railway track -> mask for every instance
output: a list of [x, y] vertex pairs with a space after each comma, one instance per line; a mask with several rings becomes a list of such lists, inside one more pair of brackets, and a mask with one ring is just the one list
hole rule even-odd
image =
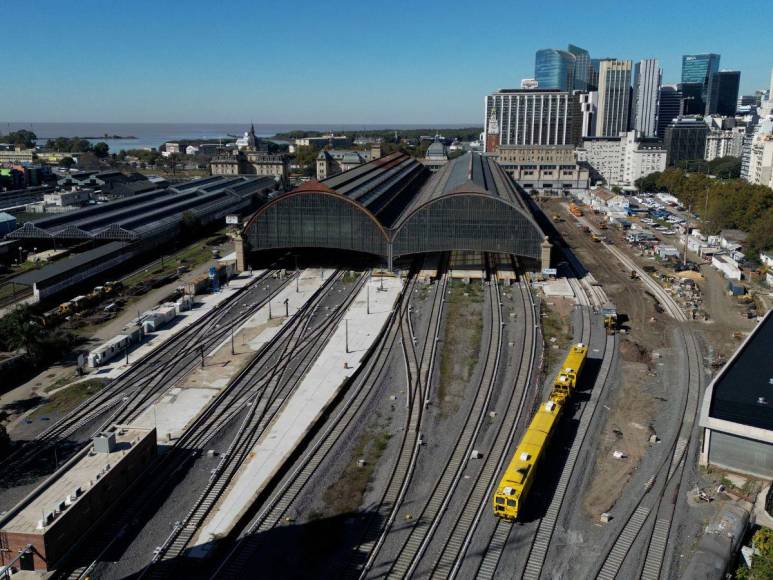
[[[58, 576], [73, 579], [86, 577], [98, 562], [100, 556], [131, 527], [134, 513], [145, 513], [162, 491], [177, 480], [177, 474], [183, 473], [187, 464], [199, 455], [202, 448], [240, 412], [247, 408], [257, 408], [257, 404], [247, 407], [247, 403], [259, 393], [264, 392], [272, 377], [288, 368], [292, 361], [296, 361], [300, 368], [308, 354], [304, 349], [315, 351], [312, 345], [293, 338], [301, 335], [308, 330], [312, 318], [316, 316], [317, 306], [324, 296], [331, 293], [335, 282], [341, 276], [331, 277], [274, 337], [261, 348], [248, 366], [243, 369], [194, 421], [168, 452], [153, 466], [142, 480], [149, 482], [137, 496], [131, 500], [130, 508], [102, 531], [98, 541], [90, 543], [88, 553], [80, 558], [88, 562]], [[334, 328], [347, 308], [341, 304], [309, 333], [319, 341], [326, 342], [330, 327]], [[225, 458], [231, 457], [244, 459], [244, 454], [237, 454], [238, 444], [232, 446]], [[243, 441], [246, 433], [243, 423], [234, 439]], [[225, 470], [219, 468], [215, 483], [222, 482]], [[269, 413], [263, 412], [260, 418], [270, 420]], [[160, 559], [165, 552], [159, 551], [154, 560]], [[252, 429], [249, 436], [254, 436], [257, 429]], [[347, 297], [354, 299], [355, 292]], [[152, 569], [146, 568], [145, 573]]]
[[379, 339], [369, 354], [360, 374], [356, 378], [347, 399], [341, 403], [338, 411], [307, 451], [299, 458], [294, 467], [239, 536], [236, 546], [222, 559], [222, 563], [211, 578], [221, 580], [241, 578], [254, 555], [261, 547], [265, 534], [279, 525], [289, 512], [294, 502], [305, 492], [310, 481], [328, 456], [350, 427], [356, 424], [356, 420], [380, 379], [380, 372], [385, 366], [399, 337], [402, 320], [407, 316], [411, 296], [416, 284], [416, 276], [410, 276], [394, 311]]
[[[532, 379], [537, 347], [537, 331], [538, 327], [535, 323], [534, 303], [527, 282], [521, 280], [517, 286], [521, 296], [521, 307], [524, 323], [525, 335], [518, 361], [518, 370], [503, 419], [499, 426], [490, 450], [486, 455], [483, 467], [477, 476], [474, 485], [467, 495], [450, 532], [445, 539], [440, 555], [436, 559], [431, 572], [431, 578], [454, 578], [458, 575], [468, 549], [485, 510], [490, 509], [490, 499], [497, 481], [509, 458], [511, 444], [515, 442], [517, 430], [525, 414], [527, 397]], [[499, 542], [506, 529], [509, 535], [509, 525], [498, 526], [505, 521], [499, 519], [490, 546], [492, 552], [503, 549], [505, 541]], [[481, 572], [485, 574], [482, 565]]]
[[[555, 490], [545, 514], [539, 522], [537, 529], [532, 539], [522, 578], [536, 579], [540, 577], [545, 560], [574, 470], [576, 463], [595, 413], [598, 401], [604, 389], [615, 348], [615, 337], [608, 337], [603, 355], [601, 367], [589, 400], [581, 412], [578, 428]], [[494, 577], [503, 551], [513, 527], [513, 523], [503, 520], [498, 520], [487, 549], [481, 561], [477, 574], [478, 578], [489, 579]], [[576, 278], [568, 279], [578, 302], [577, 311], [580, 341], [589, 344], [592, 330], [591, 310], [599, 301], [599, 296]], [[570, 250], [564, 249], [568, 263], [576, 275], [585, 270]]]
[[648, 522], [653, 519], [648, 534], [643, 540], [646, 547], [644, 560], [639, 570], [640, 577], [646, 580], [654, 580], [663, 576], [662, 569], [665, 561], [676, 504], [672, 499], [680, 490], [693, 437], [695, 419], [697, 415], [702, 379], [702, 366], [699, 347], [693, 334], [689, 330], [679, 329], [687, 359], [688, 383], [681, 405], [681, 422], [678, 432], [669, 446], [668, 451], [655, 472], [647, 481], [638, 501], [622, 520], [622, 527], [611, 545], [606, 550], [596, 577], [605, 580], [617, 578], [630, 553], [632, 547]]
[[[111, 413], [103, 424], [128, 420], [142, 412], [147, 404], [161, 391], [165, 391], [184, 377], [196, 366], [201, 356], [225, 339], [232, 328], [237, 327], [249, 318], [264, 305], [268, 298], [252, 303], [254, 295], [261, 299], [263, 292], [256, 288], [267, 280], [272, 273], [267, 273], [253, 281], [251, 286], [227, 299], [221, 306], [183, 330], [133, 364], [127, 371], [93, 396], [83, 402], [32, 440], [19, 447], [0, 464], [9, 472], [19, 470], [14, 464], [21, 459], [26, 466], [32, 460], [50, 451], [60, 441], [72, 436], [107, 413]], [[289, 283], [291, 278], [282, 282], [282, 287]], [[274, 295], [280, 288], [271, 290], [270, 295]], [[242, 303], [242, 310], [234, 313]], [[103, 430], [101, 425], [95, 432]]]
[[[336, 312], [323, 323], [324, 331], [317, 341], [315, 347], [302, 355], [299, 351], [299, 343], [308, 330], [311, 316], [298, 321], [283, 347], [282, 360], [287, 360], [289, 356], [302, 356], [301, 367], [287, 380], [288, 364], [279, 365], [272, 368], [266, 385], [251, 397], [246, 414], [232, 442], [220, 463], [213, 472], [208, 484], [193, 507], [155, 554], [152, 563], [168, 563], [181, 556], [219, 500], [227, 491], [231, 483], [253, 448], [288, 397], [292, 394], [336, 329], [340, 321], [367, 279], [367, 274], [362, 274], [344, 301], [336, 308]], [[151, 566], [141, 577], [157, 578], [166, 577], [172, 572], [169, 567], [155, 568]], [[253, 379], [247, 378], [247, 384], [251, 384]]]
[[373, 564], [395, 520], [398, 508], [404, 497], [411, 479], [422, 441], [420, 429], [435, 359], [439, 331], [448, 280], [445, 270], [448, 260], [445, 255], [441, 268], [445, 271], [437, 282], [431, 308], [430, 319], [420, 355], [416, 352], [416, 339], [410, 314], [410, 305], [401, 320], [400, 331], [409, 386], [407, 397], [408, 416], [396, 464], [377, 508], [367, 514], [363, 537], [371, 538], [357, 545], [352, 554], [350, 561], [345, 564], [347, 575], [366, 576]]
[[498, 282], [494, 279], [486, 285], [489, 297], [490, 314], [488, 344], [483, 364], [483, 369], [473, 403], [447, 463], [420, 515], [412, 524], [409, 535], [397, 557], [392, 563], [387, 576], [391, 578], [401, 578], [412, 575], [432, 536], [446, 510], [447, 506], [463, 475], [463, 471], [483, 422], [493, 393], [501, 356], [502, 329], [501, 301]]

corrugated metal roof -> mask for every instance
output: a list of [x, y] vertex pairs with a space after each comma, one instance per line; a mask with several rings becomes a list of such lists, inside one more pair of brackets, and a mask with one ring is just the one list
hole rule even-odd
[[36, 270], [32, 270], [18, 276], [11, 281], [17, 284], [31, 286], [73, 271], [78, 268], [94, 262], [102, 260], [116, 253], [123, 252], [130, 244], [122, 242], [112, 242], [99, 247], [56, 262]]

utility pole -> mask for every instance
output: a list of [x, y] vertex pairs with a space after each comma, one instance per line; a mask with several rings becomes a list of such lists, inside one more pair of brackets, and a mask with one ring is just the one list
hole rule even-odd
[[349, 353], [348, 329], [348, 319], [345, 319], [345, 345], [346, 353]]
[[370, 290], [369, 280], [367, 284], [366, 282], [366, 304], [367, 304], [366, 308], [366, 312], [369, 316], [370, 312]]
[[234, 328], [232, 325], [231, 330], [231, 355], [235, 355], [234, 342]]
[[204, 368], [205, 364], [204, 348], [203, 344], [200, 344], [199, 346], [201, 361], [201, 368]]
[[686, 269], [688, 243], [690, 226], [689, 226], [691, 214], [691, 202], [688, 206], [688, 212], [686, 225], [685, 230], [684, 248], [683, 259], [683, 268], [684, 266]]
[[285, 298], [284, 302], [286, 309], [286, 318], [289, 318], [289, 298]]

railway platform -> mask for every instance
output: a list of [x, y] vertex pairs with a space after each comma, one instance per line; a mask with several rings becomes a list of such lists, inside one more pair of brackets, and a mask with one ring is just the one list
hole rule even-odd
[[171, 324], [154, 332], [137, 347], [129, 351], [129, 361], [127, 365], [125, 356], [116, 359], [109, 363], [99, 367], [95, 372], [90, 374], [87, 378], [98, 378], [114, 379], [119, 377], [131, 367], [132, 361], [136, 361], [145, 355], [159, 347], [187, 327], [193, 324], [236, 292], [242, 289], [265, 272], [261, 270], [256, 270], [251, 273], [245, 272], [229, 281], [229, 285], [223, 288], [217, 293], [197, 296], [194, 308], [178, 315], [177, 319]]
[[[270, 320], [268, 304], [258, 310], [238, 328], [234, 330], [234, 343], [237, 353], [250, 355], [239, 360], [230, 354], [230, 336], [206, 355], [205, 366], [197, 370], [179, 386], [174, 386], [163, 395], [156, 404], [148, 408], [135, 422], [136, 426], [157, 429], [158, 439], [161, 444], [175, 440], [214, 397], [218, 395], [241, 370], [251, 356], [273, 337], [287, 320], [286, 311], [292, 315], [300, 309], [321, 286], [323, 282], [320, 270], [305, 270], [299, 278], [297, 286], [293, 281], [271, 298], [272, 316]], [[284, 304], [287, 299], [287, 310]]]
[[281, 413], [252, 449], [248, 459], [242, 467], [193, 542], [189, 555], [193, 557], [205, 557], [214, 539], [227, 535], [271, 479], [280, 469], [299, 443], [312, 428], [329, 404], [335, 399], [347, 378], [354, 374], [388, 318], [401, 292], [403, 281], [399, 279], [373, 277], [360, 291], [325, 347], [293, 394], [288, 398]]

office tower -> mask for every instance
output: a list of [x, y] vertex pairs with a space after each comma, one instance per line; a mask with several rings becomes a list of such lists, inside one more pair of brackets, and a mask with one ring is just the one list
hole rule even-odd
[[687, 83], [679, 83], [678, 87], [682, 97], [680, 115], [702, 115], [706, 114], [706, 104], [704, 98], [703, 84], [695, 82], [689, 82]]
[[674, 166], [686, 161], [704, 159], [705, 153], [706, 139], [709, 129], [705, 122], [701, 119], [677, 119], [666, 126], [664, 138], [664, 144], [668, 154], [668, 166]]
[[567, 51], [555, 49], [541, 49], [536, 52], [535, 67], [535, 78], [540, 89], [558, 89], [564, 91], [571, 91], [574, 87], [575, 61], [575, 56]]
[[740, 71], [723, 70], [718, 73], [719, 79], [717, 114], [724, 116], [734, 116], [736, 112], [739, 91], [740, 79]]
[[720, 55], [712, 53], [708, 54], [690, 55], [684, 55], [682, 59], [682, 83], [701, 83], [702, 87], [701, 95], [706, 109], [701, 113], [707, 115], [717, 113], [719, 81], [718, 75], [719, 69]]
[[[485, 106], [485, 133], [489, 136], [492, 120], [496, 120], [498, 135], [497, 145], [576, 145], [580, 140], [581, 113], [579, 107], [578, 93], [554, 90], [545, 90], [503, 89], [486, 97]], [[491, 144], [486, 143], [486, 152], [492, 153]]]
[[657, 125], [657, 138], [663, 140], [666, 126], [670, 124], [673, 120], [679, 117], [682, 97], [681, 93], [675, 85], [664, 85], [660, 88], [659, 95]]
[[630, 110], [632, 61], [605, 60], [600, 63], [599, 74], [597, 118], [596, 127], [596, 136], [616, 136], [628, 130]]
[[568, 52], [575, 56], [574, 89], [577, 90], [588, 91], [591, 74], [591, 59], [588, 51], [569, 43]]
[[578, 92], [581, 118], [581, 134], [582, 138], [591, 137], [595, 135], [595, 129], [598, 100], [598, 91], [591, 91], [589, 92]]
[[659, 68], [657, 59], [646, 59], [636, 63], [634, 69], [633, 110], [633, 128], [645, 137], [654, 137], [657, 133], [657, 120], [659, 92], [663, 71]]

